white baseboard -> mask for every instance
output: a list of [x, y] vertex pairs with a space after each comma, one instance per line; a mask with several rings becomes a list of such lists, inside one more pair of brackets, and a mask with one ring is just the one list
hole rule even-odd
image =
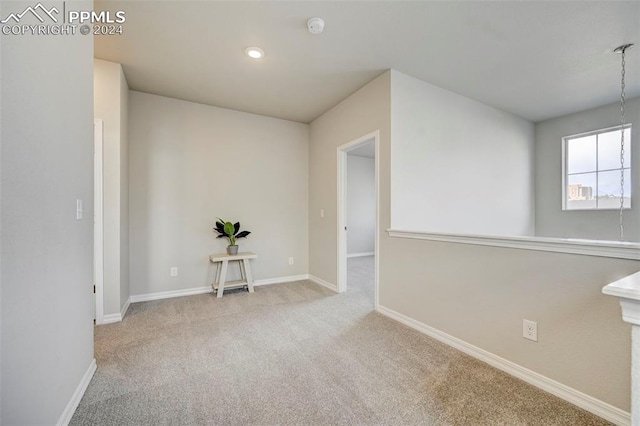
[[88, 386], [97, 368], [96, 360], [93, 359], [74, 392], [70, 400], [57, 423], [57, 426], [67, 426], [76, 410]]
[[320, 278], [313, 275], [309, 275], [309, 280], [315, 283], [330, 289], [331, 290], [337, 293], [337, 286]]
[[208, 293], [212, 292], [211, 286], [206, 286], [200, 287], [178, 290], [159, 292], [137, 295], [133, 295], [130, 297], [131, 303], [136, 303], [140, 302], [158, 300], [170, 298], [187, 296]]
[[631, 422], [630, 414], [618, 408], [540, 374], [519, 365], [471, 344], [388, 308], [380, 305], [376, 309], [376, 311], [459, 350], [492, 366], [571, 403], [619, 426], [629, 426]]
[[131, 297], [129, 297], [121, 309], [121, 313], [103, 315], [103, 320], [101, 324], [109, 324], [119, 322], [121, 322], [124, 317], [125, 316], [132, 301]]
[[254, 286], [259, 286], [291, 282], [309, 280], [309, 274], [303, 274], [301, 275], [291, 276], [275, 278], [268, 279], [254, 280]]
[[121, 313], [116, 313], [118, 314], [107, 314], [103, 316], [103, 320], [101, 324], [109, 324], [118, 322], [122, 321], [122, 317]]
[[375, 252], [361, 252], [359, 253], [355, 253], [347, 254], [347, 258], [360, 257], [370, 256], [374, 256], [375, 254]]
[[[136, 303], [140, 302], [165, 299], [170, 298], [187, 296], [199, 294], [209, 293], [213, 292], [211, 286], [206, 286], [202, 287], [198, 287], [194, 288], [170, 291], [152, 293], [137, 295], [132, 295], [130, 298], [130, 303]], [[309, 274], [304, 274], [302, 275], [290, 276], [267, 279], [254, 280], [254, 286], [259, 286], [298, 281], [309, 279]], [[105, 315], [105, 323], [107, 317]]]
[[131, 298], [129, 297], [123, 306], [121, 310], [121, 317], [123, 320], [128, 310], [131, 303]]

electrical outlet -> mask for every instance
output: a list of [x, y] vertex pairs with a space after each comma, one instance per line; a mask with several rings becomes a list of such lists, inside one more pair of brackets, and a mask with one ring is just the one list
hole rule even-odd
[[531, 340], [536, 342], [538, 341], [537, 334], [537, 323], [529, 320], [523, 319], [523, 338]]
[[176, 277], [178, 274], [178, 268], [176, 267], [171, 267], [170, 270], [170, 276], [172, 277]]
[[294, 257], [289, 257], [289, 265], [294, 265]]

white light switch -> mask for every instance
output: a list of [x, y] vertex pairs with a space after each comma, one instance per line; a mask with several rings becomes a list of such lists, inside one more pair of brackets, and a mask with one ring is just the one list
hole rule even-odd
[[320, 217], [323, 218], [324, 218], [324, 209], [320, 209]]
[[82, 220], [83, 218], [83, 203], [81, 199], [77, 199], [76, 202], [76, 219], [78, 220]]

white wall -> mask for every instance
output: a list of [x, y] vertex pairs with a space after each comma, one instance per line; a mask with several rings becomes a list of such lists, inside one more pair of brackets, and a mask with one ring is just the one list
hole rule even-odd
[[[255, 251], [259, 258], [251, 262], [255, 280], [294, 276], [308, 273], [308, 125], [131, 91], [129, 108], [130, 250], [130, 283], [132, 296], [209, 286], [213, 271], [208, 262], [208, 254], [224, 252], [227, 244], [225, 239], [216, 239], [212, 230], [216, 217], [241, 222], [242, 228], [253, 232], [247, 239], [239, 239], [240, 251]], [[178, 277], [170, 277], [170, 267], [178, 267]], [[295, 265], [288, 265], [288, 257], [295, 257]]]
[[[1, 119], [1, 161], [0, 165], [2, 246], [1, 251], [1, 394], [0, 423], [6, 425], [56, 424], [60, 420], [76, 389], [93, 361], [93, 320], [92, 284], [93, 222], [93, 37], [79, 35], [72, 36], [0, 36], [2, 88], [0, 97]], [[20, 12], [33, 3], [2, 2], [2, 17], [11, 12]], [[84, 220], [76, 220], [76, 199], [84, 200]], [[90, 10], [91, 2], [74, 3], [78, 8]]]
[[[311, 123], [310, 144], [310, 273], [331, 283], [336, 283], [337, 223], [335, 216], [337, 195], [336, 178], [336, 147], [380, 128], [380, 218], [379, 301], [380, 305], [416, 320], [622, 409], [629, 411], [630, 367], [630, 332], [628, 324], [622, 323], [618, 301], [601, 294], [601, 286], [640, 269], [640, 262], [635, 261], [504, 248], [393, 238], [384, 231], [390, 227], [391, 146], [396, 142], [390, 139], [390, 75], [386, 72]], [[539, 322], [539, 343], [533, 343], [522, 338], [522, 322], [524, 318]], [[322, 219], [317, 213], [323, 207], [328, 214]], [[413, 195], [422, 196], [420, 190]]]
[[103, 170], [104, 236], [104, 315], [118, 315], [129, 297], [128, 247], [128, 156], [128, 86], [120, 64], [97, 59], [94, 59], [94, 116], [104, 121]]
[[348, 154], [347, 159], [347, 255], [367, 253], [373, 253], [375, 248], [375, 159]]
[[[602, 211], [562, 211], [562, 137], [615, 126], [620, 124], [620, 104], [613, 104], [542, 122], [536, 124], [536, 232], [537, 236], [576, 238], [619, 241], [619, 214], [618, 210]], [[632, 209], [624, 211], [625, 240], [640, 242], [640, 98], [626, 100], [626, 123], [632, 123], [632, 180], [626, 184], [632, 184]]]
[[391, 185], [392, 189], [392, 227], [396, 229], [451, 233], [461, 233], [499, 235], [534, 235], [533, 177], [534, 125], [525, 120], [403, 74], [393, 71], [391, 79], [392, 167]]

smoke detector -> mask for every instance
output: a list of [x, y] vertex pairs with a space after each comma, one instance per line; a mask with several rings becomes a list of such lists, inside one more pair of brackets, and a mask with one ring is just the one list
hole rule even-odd
[[307, 21], [307, 25], [308, 31], [312, 34], [317, 35], [322, 33], [323, 32], [325, 23], [323, 19], [316, 17], [312, 18], [311, 18]]

